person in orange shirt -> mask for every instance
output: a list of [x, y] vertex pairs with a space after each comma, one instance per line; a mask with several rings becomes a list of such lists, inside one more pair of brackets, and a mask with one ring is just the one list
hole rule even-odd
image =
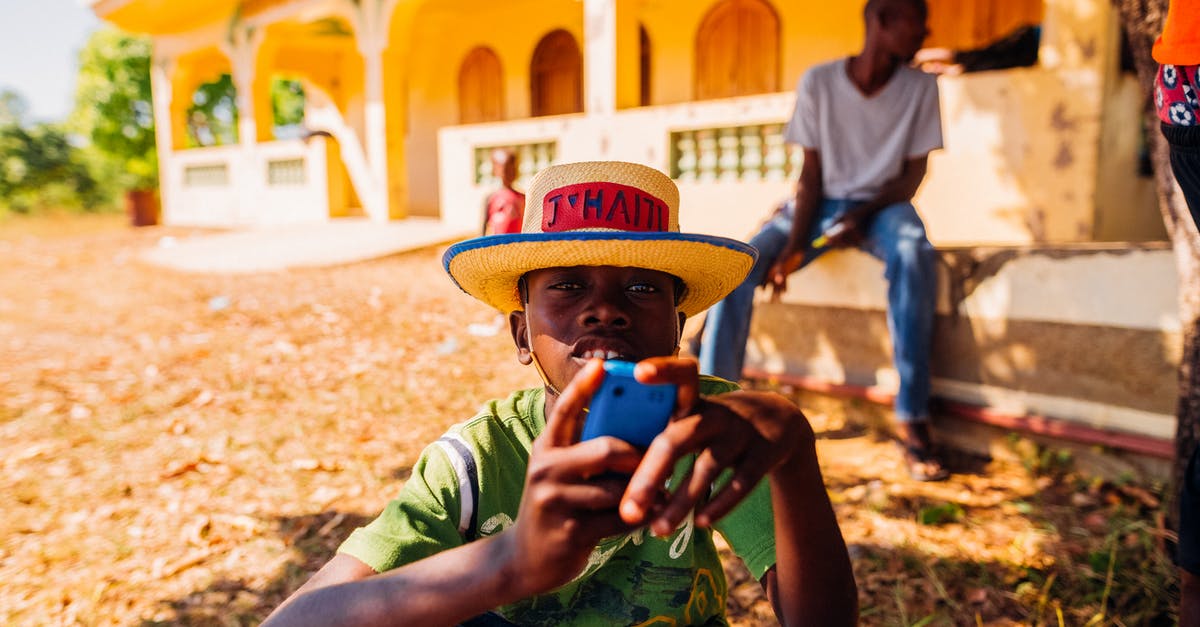
[[1194, 222], [1200, 227], [1200, 92], [1200, 74], [1200, 0], [1174, 0], [1170, 3], [1164, 30], [1153, 46], [1152, 55], [1160, 65], [1155, 84], [1154, 93], [1156, 109], [1162, 123], [1161, 128], [1170, 146], [1170, 160], [1174, 174], [1183, 192]]

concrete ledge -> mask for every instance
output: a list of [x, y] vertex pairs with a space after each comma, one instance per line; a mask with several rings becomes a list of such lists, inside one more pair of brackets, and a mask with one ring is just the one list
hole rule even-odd
[[[988, 412], [971, 412], [976, 418], [1002, 416], [1052, 419], [1070, 425], [1056, 431], [1093, 443], [1167, 453], [1160, 443], [1172, 440], [1175, 428], [1176, 374], [1182, 348], [1177, 306], [1177, 281], [1173, 254], [1165, 243], [958, 248], [940, 250], [940, 289], [931, 363], [934, 396]], [[885, 311], [886, 305], [882, 263], [859, 251], [835, 251], [792, 277], [784, 301], [774, 304], [762, 298], [757, 304], [747, 349], [746, 372], [758, 376], [807, 381], [810, 387], [835, 392], [845, 386], [865, 398], [889, 398], [898, 386]], [[1129, 434], [1147, 441], [1113, 440], [1112, 433]]]
[[141, 259], [153, 265], [186, 272], [241, 273], [281, 271], [289, 268], [318, 267], [358, 262], [458, 240], [477, 235], [429, 218], [416, 218], [380, 223], [360, 218], [346, 218], [324, 223], [298, 226], [274, 227], [202, 235], [183, 239], [161, 238], [158, 246], [142, 253]]
[[[1013, 434], [1025, 435], [1045, 446], [1069, 450], [1084, 470], [1109, 477], [1131, 472], [1144, 476], [1162, 479], [1169, 478], [1175, 451], [1174, 440], [1093, 428], [1070, 421], [1032, 414], [1014, 415], [992, 408], [934, 397], [932, 402], [935, 419], [938, 423], [937, 438], [954, 448], [985, 456], [1011, 458], [1017, 455], [1008, 450], [1008, 438]], [[780, 385], [787, 385], [803, 391], [826, 395], [861, 399], [884, 406], [891, 406], [895, 394], [883, 388], [833, 383], [810, 377], [768, 373], [760, 370], [746, 369], [743, 373], [744, 378]]]

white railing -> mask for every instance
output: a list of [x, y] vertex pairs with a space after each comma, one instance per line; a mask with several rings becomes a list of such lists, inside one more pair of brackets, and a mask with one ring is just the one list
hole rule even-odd
[[259, 143], [249, 155], [240, 145], [198, 148], [173, 152], [166, 161], [165, 186], [164, 220], [167, 224], [212, 227], [259, 226], [323, 222], [329, 218], [329, 203], [326, 141], [318, 136], [307, 140], [288, 140]]
[[758, 96], [624, 110], [610, 116], [566, 115], [441, 129], [439, 135], [441, 212], [443, 221], [459, 227], [478, 228], [482, 198], [496, 186], [489, 177], [479, 176], [487, 149], [500, 146], [553, 146], [552, 162], [604, 159], [615, 159], [641, 162], [677, 176], [681, 194], [681, 224], [684, 230], [745, 237], [790, 189], [797, 162], [776, 139], [793, 100], [792, 94], [770, 94]]

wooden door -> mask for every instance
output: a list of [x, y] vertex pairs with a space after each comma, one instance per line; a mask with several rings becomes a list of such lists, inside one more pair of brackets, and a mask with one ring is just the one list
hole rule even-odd
[[531, 63], [531, 116], [540, 116], [583, 112], [583, 93], [582, 56], [575, 38], [566, 30], [555, 30], [543, 37], [535, 49]]
[[931, 33], [925, 45], [929, 47], [944, 47], [959, 50], [966, 50], [981, 47], [1000, 39], [1022, 25], [1042, 23], [1044, 11], [1044, 0], [927, 0], [929, 11], [929, 24]]
[[778, 16], [772, 6], [763, 0], [723, 0], [711, 9], [700, 25], [696, 39], [695, 91], [697, 100], [709, 99], [774, 92], [779, 91], [779, 49], [780, 29]]
[[464, 59], [459, 71], [459, 122], [464, 124], [504, 120], [504, 90], [502, 70], [498, 56], [490, 48], [481, 46], [471, 50]]

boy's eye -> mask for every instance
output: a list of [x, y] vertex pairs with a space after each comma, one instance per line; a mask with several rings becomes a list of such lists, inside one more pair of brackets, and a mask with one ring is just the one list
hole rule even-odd
[[648, 283], [636, 283], [629, 286], [627, 289], [632, 292], [644, 294], [651, 294], [659, 291], [658, 287]]
[[560, 281], [551, 284], [547, 287], [552, 290], [560, 290], [567, 291], [581, 289], [583, 284], [571, 281]]

